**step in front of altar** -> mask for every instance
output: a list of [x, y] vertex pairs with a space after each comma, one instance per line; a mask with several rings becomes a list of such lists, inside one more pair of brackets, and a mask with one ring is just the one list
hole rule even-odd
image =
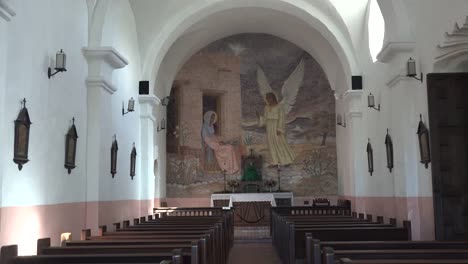
[[267, 239], [271, 238], [270, 233], [270, 227], [268, 226], [235, 226], [234, 229], [234, 238], [237, 240], [250, 240]]

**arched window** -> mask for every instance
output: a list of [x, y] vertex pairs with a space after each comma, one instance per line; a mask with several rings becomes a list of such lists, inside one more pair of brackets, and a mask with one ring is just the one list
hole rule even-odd
[[368, 23], [369, 43], [370, 53], [372, 57], [373, 62], [377, 62], [377, 56], [381, 50], [383, 45], [384, 38], [385, 32], [385, 22], [377, 0], [370, 0], [369, 14]]

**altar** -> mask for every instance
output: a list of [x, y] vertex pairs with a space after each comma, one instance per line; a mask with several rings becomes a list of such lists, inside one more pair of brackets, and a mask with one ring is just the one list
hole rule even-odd
[[289, 192], [278, 192], [274, 193], [220, 193], [211, 195], [211, 206], [215, 207], [232, 208], [234, 212], [234, 225], [239, 226], [266, 226], [270, 225], [270, 208], [278, 206], [291, 206], [293, 203], [293, 193]]

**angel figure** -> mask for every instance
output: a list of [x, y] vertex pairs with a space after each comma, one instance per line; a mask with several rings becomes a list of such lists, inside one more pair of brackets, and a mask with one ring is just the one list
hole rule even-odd
[[282, 95], [282, 99], [279, 103], [278, 97], [269, 84], [264, 72], [259, 66], [257, 69], [257, 82], [261, 93], [266, 103], [264, 110], [263, 116], [257, 113], [258, 121], [258, 125], [266, 128], [267, 142], [269, 152], [271, 156], [272, 165], [285, 166], [292, 164], [297, 156], [287, 143], [286, 134], [286, 117], [293, 107], [295, 105], [298, 92], [303, 83], [304, 71], [304, 60], [302, 59], [294, 71], [284, 83], [281, 91]]

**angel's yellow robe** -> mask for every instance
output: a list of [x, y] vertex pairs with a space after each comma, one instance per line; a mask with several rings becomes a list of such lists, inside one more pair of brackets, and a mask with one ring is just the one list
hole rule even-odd
[[266, 127], [267, 143], [271, 158], [272, 165], [280, 165], [282, 166], [292, 164], [296, 157], [295, 154], [288, 144], [286, 138], [285, 113], [282, 105], [278, 104], [279, 105], [273, 106], [266, 105], [264, 111], [264, 115], [259, 118], [259, 125]]

